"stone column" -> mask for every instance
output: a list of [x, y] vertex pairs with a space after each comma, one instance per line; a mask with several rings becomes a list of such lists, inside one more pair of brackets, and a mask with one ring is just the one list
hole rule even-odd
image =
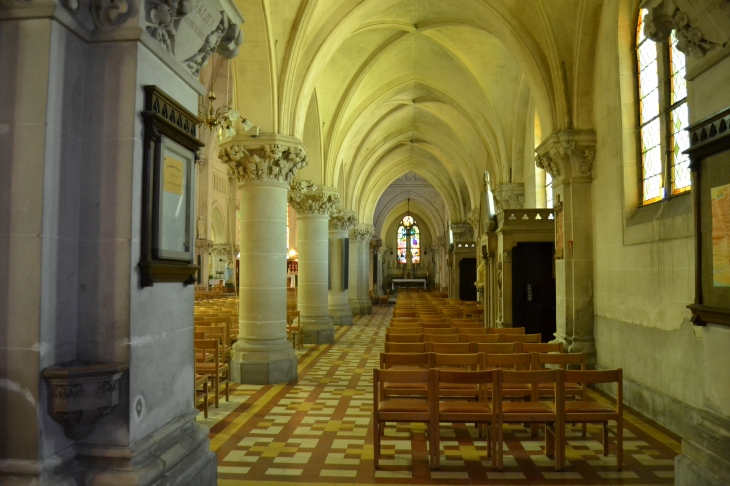
[[330, 287], [328, 293], [328, 309], [329, 315], [334, 325], [352, 325], [353, 319], [352, 310], [348, 301], [348, 289], [349, 279], [343, 279], [343, 268], [349, 268], [349, 257], [345, 260], [343, 250], [343, 241], [347, 240], [349, 245], [349, 230], [356, 225], [357, 219], [354, 211], [345, 211], [334, 212], [329, 221], [329, 238], [330, 252], [329, 256], [330, 274]]
[[258, 384], [282, 383], [297, 379], [297, 358], [286, 334], [286, 223], [287, 197], [291, 181], [298, 170], [306, 165], [306, 155], [299, 140], [278, 135], [267, 135], [255, 138], [239, 137], [221, 146], [219, 158], [229, 166], [229, 174], [237, 178], [241, 199], [240, 223], [241, 227], [240, 250], [240, 263], [242, 270], [239, 282], [239, 340], [234, 344], [231, 356], [231, 379], [237, 383]]
[[369, 224], [358, 224], [355, 228], [350, 231], [350, 238], [351, 244], [350, 251], [351, 255], [350, 262], [350, 276], [349, 303], [355, 315], [368, 315], [372, 313], [372, 303], [369, 298], [368, 289], [368, 268], [370, 245], [370, 241], [374, 234], [374, 227]]
[[564, 343], [567, 352], [585, 352], [590, 363], [595, 363], [593, 283], [592, 212], [592, 199], [591, 186], [596, 137], [592, 130], [562, 130], [551, 134], [536, 150], [536, 164], [550, 173], [553, 178], [553, 190], [556, 200], [562, 200], [564, 247], [563, 257], [556, 261], [556, 316], [557, 322], [556, 341]]
[[301, 181], [293, 187], [288, 201], [297, 214], [298, 280], [298, 308], [301, 314], [301, 321], [304, 331], [303, 343], [312, 344], [334, 343], [333, 320], [329, 317], [328, 306], [328, 280], [329, 262], [328, 257], [329, 237], [328, 233], [330, 212], [334, 211], [339, 202], [339, 195], [332, 187], [317, 188]]
[[377, 277], [376, 281], [377, 289], [377, 295], [381, 296], [386, 294], [387, 289], [384, 289], [383, 284], [386, 254], [388, 253], [388, 245], [383, 245], [381, 241], [381, 245], [378, 249], [378, 254]]
[[494, 194], [495, 208], [497, 212], [501, 212], [506, 209], [520, 209], [524, 207], [525, 199], [525, 195], [524, 184], [520, 183], [504, 183], [496, 187]]

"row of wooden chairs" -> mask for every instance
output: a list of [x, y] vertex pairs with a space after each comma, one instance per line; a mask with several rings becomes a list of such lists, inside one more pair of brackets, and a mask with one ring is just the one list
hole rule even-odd
[[525, 352], [554, 353], [563, 353], [563, 343], [517, 343], [513, 342], [495, 343], [468, 342], [450, 343], [419, 342], [417, 343], [400, 343], [386, 342], [384, 348], [386, 353], [419, 353], [432, 352], [458, 354], [478, 352], [506, 354]]
[[203, 386], [202, 381], [211, 382], [214, 395], [214, 406], [218, 409], [221, 390], [223, 388], [225, 396], [225, 400], [229, 402], [230, 368], [225, 356], [221, 345], [219, 339], [215, 338], [196, 339], [194, 341], [194, 345], [196, 357], [195, 364], [195, 391], [194, 395], [196, 406], [198, 406], [200, 399], [200, 388], [204, 389], [204, 415], [207, 419], [208, 409], [208, 396], [209, 392], [208, 385]]
[[[546, 456], [555, 456], [555, 470], [564, 470], [565, 460], [565, 423], [598, 423], [603, 425], [604, 455], [609, 454], [608, 421], [615, 421], [617, 469], [621, 470], [623, 459], [623, 435], [622, 370], [595, 371], [558, 369], [529, 371], [500, 369], [480, 370], [453, 370], [432, 368], [411, 370], [389, 369], [375, 369], [373, 385], [374, 458], [375, 469], [379, 467], [381, 448], [380, 444], [386, 422], [420, 422], [426, 424], [429, 441], [429, 461], [432, 469], [440, 466], [439, 437], [439, 423], [473, 423], [486, 425], [488, 455], [492, 460], [492, 468], [501, 470], [503, 466], [503, 424], [545, 424]], [[565, 400], [565, 383], [581, 384], [617, 383], [617, 400], [615, 406], [601, 402], [584, 400], [569, 402]], [[393, 386], [420, 385], [425, 391], [425, 398], [392, 398], [385, 393], [386, 384]], [[478, 390], [476, 401], [462, 397], [441, 399], [443, 389], [456, 386], [469, 386]], [[529, 388], [530, 402], [502, 400], [516, 385]], [[539, 389], [552, 389], [551, 400], [540, 401]]]
[[[394, 334], [386, 333], [385, 338], [386, 342], [399, 343], [416, 343], [420, 342], [443, 343], [505, 343], [509, 342], [520, 343], [540, 343], [541, 338], [541, 334], [516, 335], [500, 334], [470, 333], [471, 329], [460, 329], [460, 333], [435, 333], [431, 331], [441, 331], [435, 329], [420, 333]], [[445, 329], [446, 332], [452, 329]]]

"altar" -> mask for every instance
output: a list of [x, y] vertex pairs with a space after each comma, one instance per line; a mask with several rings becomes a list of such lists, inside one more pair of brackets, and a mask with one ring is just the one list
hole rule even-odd
[[397, 287], [417, 287], [415, 286], [426, 288], [427, 282], [426, 278], [401, 279], [397, 278], [392, 278], [392, 290], [395, 291]]

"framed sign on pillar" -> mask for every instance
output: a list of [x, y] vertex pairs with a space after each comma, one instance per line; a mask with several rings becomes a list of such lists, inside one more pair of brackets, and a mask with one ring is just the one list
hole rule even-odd
[[205, 145], [196, 138], [198, 118], [165, 93], [155, 86], [145, 86], [145, 103], [142, 115], [144, 122], [144, 140], [140, 243], [141, 247], [139, 267], [141, 287], [147, 287], [162, 282], [180, 282], [185, 285], [194, 283], [198, 266], [194, 264], [195, 241], [194, 208], [195, 184], [195, 166], [198, 150]]
[[689, 127], [690, 137], [690, 147], [685, 153], [690, 156], [690, 166], [692, 173], [692, 187], [694, 202], [695, 232], [695, 302], [687, 306], [692, 312], [692, 323], [696, 325], [716, 324], [730, 326], [730, 107], [716, 114], [698, 122]]

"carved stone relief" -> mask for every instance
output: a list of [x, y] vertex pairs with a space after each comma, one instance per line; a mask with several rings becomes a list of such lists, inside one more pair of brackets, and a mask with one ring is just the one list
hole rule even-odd
[[361, 225], [350, 230], [350, 238], [354, 240], [368, 241], [374, 237], [375, 231], [373, 225]]
[[329, 229], [332, 230], [348, 231], [354, 227], [357, 223], [357, 219], [356, 215], [352, 214], [343, 213], [342, 211], [336, 210], [330, 215], [329, 224]]
[[[220, 3], [214, 0], [145, 0], [145, 7], [146, 32], [179, 61], [184, 64], [193, 75], [197, 77], [208, 58], [215, 52], [228, 59], [235, 57], [238, 53], [238, 47], [243, 43], [243, 35], [237, 23], [233, 21], [223, 9]], [[105, 0], [109, 1], [124, 1], [122, 0]]]
[[340, 203], [340, 195], [334, 192], [319, 190], [312, 184], [307, 181], [295, 181], [291, 186], [288, 198], [290, 206], [295, 210], [298, 215], [314, 214], [329, 215], [338, 211], [337, 207]]
[[474, 237], [473, 230], [471, 224], [467, 223], [451, 223], [451, 229], [453, 234], [454, 242], [455, 243], [474, 242]]
[[702, 58], [709, 52], [727, 43], [727, 32], [730, 27], [730, 1], [726, 0], [714, 3], [706, 2], [694, 2], [683, 0], [670, 0], [661, 2], [657, 7], [651, 9], [645, 18], [644, 27], [644, 35], [656, 42], [662, 42], [667, 40], [674, 30], [677, 38], [677, 48], [686, 55], [697, 58]]

